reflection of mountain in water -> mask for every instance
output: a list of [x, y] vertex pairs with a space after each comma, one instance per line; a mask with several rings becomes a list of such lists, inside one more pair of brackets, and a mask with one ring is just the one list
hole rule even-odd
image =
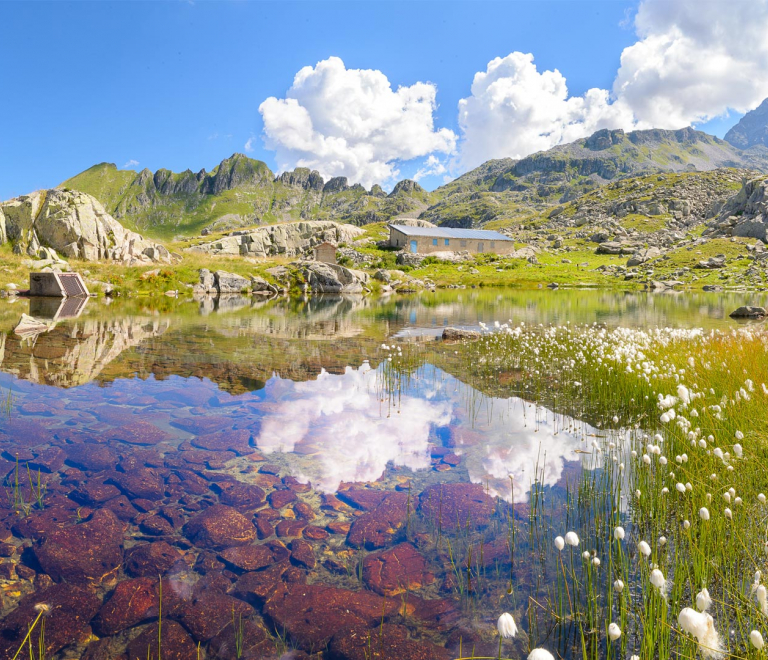
[[72, 387], [87, 383], [99, 377], [103, 370], [126, 350], [149, 338], [157, 337], [167, 330], [171, 322], [157, 318], [134, 318], [126, 317], [110, 320], [87, 318], [66, 324], [53, 325], [50, 330], [28, 338], [19, 337], [11, 333], [0, 333], [0, 370], [33, 382], [61, 387]]
[[252, 315], [231, 315], [217, 321], [216, 331], [226, 336], [230, 336], [250, 333], [280, 338], [291, 338], [315, 341], [357, 336], [363, 332], [364, 324], [354, 315], [371, 306], [371, 301], [361, 296], [318, 296], [295, 300], [267, 301], [235, 294], [226, 296], [208, 297], [198, 299], [202, 315], [206, 315], [215, 312], [222, 313], [242, 310], [246, 308], [258, 312]]

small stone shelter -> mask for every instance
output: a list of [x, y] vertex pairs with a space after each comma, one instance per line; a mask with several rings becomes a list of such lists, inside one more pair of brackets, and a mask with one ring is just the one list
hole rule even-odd
[[315, 261], [324, 263], [335, 264], [337, 263], [336, 254], [337, 246], [331, 243], [326, 241], [314, 247], [314, 255]]
[[415, 227], [403, 225], [389, 225], [390, 233], [389, 243], [391, 247], [401, 248], [412, 253], [427, 254], [436, 252], [465, 251], [475, 254], [480, 253], [493, 253], [502, 255], [514, 252], [514, 240], [496, 231], [448, 228], [442, 227]]

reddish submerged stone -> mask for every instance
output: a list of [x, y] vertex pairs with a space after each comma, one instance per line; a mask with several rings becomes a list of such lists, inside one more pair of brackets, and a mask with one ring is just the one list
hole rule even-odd
[[272, 620], [277, 629], [285, 632], [298, 647], [309, 652], [324, 648], [335, 634], [342, 629], [362, 626], [368, 627], [397, 612], [398, 605], [395, 599], [387, 600], [376, 594], [364, 591], [357, 592], [319, 584], [307, 585], [286, 585], [282, 584], [268, 598], [264, 606], [264, 611]]
[[251, 544], [256, 538], [256, 530], [253, 524], [244, 516], [232, 508], [224, 505], [214, 505], [198, 514], [183, 526], [183, 530], [188, 539], [198, 546], [205, 548], [224, 548], [230, 546]]
[[409, 638], [408, 630], [405, 626], [388, 624], [371, 628], [363, 626], [357, 626], [341, 630], [334, 636], [330, 646], [331, 656], [337, 660], [389, 660], [395, 658], [406, 660], [450, 660], [453, 656], [447, 650], [428, 641], [416, 641]]
[[376, 549], [388, 546], [406, 522], [407, 515], [408, 493], [396, 492], [387, 495], [376, 508], [358, 517], [352, 524], [347, 539], [348, 543], [354, 547], [364, 547], [370, 549]]
[[126, 572], [135, 577], [156, 577], [165, 573], [173, 567], [181, 558], [181, 553], [172, 546], [163, 541], [158, 541], [135, 546], [126, 552], [124, 564]]
[[420, 507], [422, 512], [434, 524], [446, 529], [462, 528], [468, 525], [473, 528], [487, 525], [495, 508], [495, 502], [484, 490], [481, 485], [468, 483], [451, 483], [449, 484], [435, 484], [425, 489], [420, 496]]
[[288, 558], [289, 553], [285, 546], [277, 540], [269, 543], [258, 545], [252, 545], [232, 547], [224, 550], [219, 555], [222, 560], [238, 569], [245, 571], [255, 571], [266, 567], [278, 562], [283, 561]]
[[191, 637], [179, 623], [169, 620], [163, 620], [161, 634], [157, 623], [151, 624], [141, 633], [128, 644], [128, 655], [130, 659], [139, 658], [143, 659], [148, 657], [157, 658], [158, 642], [160, 642], [160, 650], [163, 660], [189, 660], [197, 657], [197, 646]]
[[426, 560], [410, 543], [402, 543], [390, 549], [369, 555], [365, 558], [363, 566], [363, 578], [367, 586], [374, 591], [386, 596], [394, 596], [407, 591], [412, 591], [434, 582], [434, 575], [428, 571]]
[[[52, 657], [58, 650], [78, 640], [87, 629], [89, 622], [99, 609], [100, 602], [97, 596], [90, 590], [82, 587], [64, 584], [59, 584], [42, 591], [34, 592], [22, 598], [18, 607], [0, 622], [0, 660], [11, 660], [16, 653], [30, 626], [39, 614], [34, 605], [44, 603], [50, 606], [50, 610], [46, 617], [44, 636], [45, 657]], [[40, 633], [39, 626], [32, 633], [32, 643], [34, 650], [38, 649]]]
[[57, 582], [62, 580], [72, 583], [99, 583], [105, 578], [115, 574], [122, 561], [123, 525], [110, 510], [97, 510], [88, 521], [63, 528], [53, 528], [33, 550], [42, 569]]
[[157, 586], [157, 579], [146, 577], [120, 582], [111, 595], [102, 606], [94, 622], [94, 627], [99, 635], [112, 635], [134, 626], [145, 620], [158, 617], [160, 601]]

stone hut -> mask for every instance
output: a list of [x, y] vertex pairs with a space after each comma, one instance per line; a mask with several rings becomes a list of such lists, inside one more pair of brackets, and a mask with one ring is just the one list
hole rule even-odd
[[317, 245], [314, 249], [314, 257], [315, 261], [324, 263], [335, 264], [337, 263], [336, 254], [337, 246], [327, 241]]
[[473, 254], [482, 253], [492, 253], [502, 255], [510, 254], [515, 251], [514, 242], [511, 238], [495, 231], [462, 229], [439, 227], [416, 227], [401, 225], [389, 225], [390, 233], [389, 243], [391, 247], [400, 248], [412, 253], [427, 254], [438, 252], [451, 252], [466, 251]]

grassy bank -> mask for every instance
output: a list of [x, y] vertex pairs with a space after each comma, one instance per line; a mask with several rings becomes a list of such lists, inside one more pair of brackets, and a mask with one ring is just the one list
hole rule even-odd
[[[528, 649], [542, 644], [552, 651], [581, 658], [716, 657], [751, 658], [764, 657], [750, 640], [768, 634], [768, 604], [762, 576], [766, 569], [768, 508], [766, 504], [768, 444], [764, 413], [768, 397], [768, 333], [759, 327], [709, 333], [693, 330], [607, 330], [598, 326], [517, 327], [500, 327], [476, 342], [439, 349], [429, 359], [490, 396], [517, 396], [590, 423], [595, 431], [584, 436], [584, 472], [569, 486], [564, 517], [561, 503], [533, 485], [528, 525], [522, 525], [512, 552], [518, 565], [535, 565], [540, 573], [534, 584], [513, 600], [502, 592], [492, 596], [525, 622]], [[557, 546], [568, 530], [577, 533], [577, 545]], [[609, 635], [609, 624], [616, 623], [621, 635], [612, 640]]]

